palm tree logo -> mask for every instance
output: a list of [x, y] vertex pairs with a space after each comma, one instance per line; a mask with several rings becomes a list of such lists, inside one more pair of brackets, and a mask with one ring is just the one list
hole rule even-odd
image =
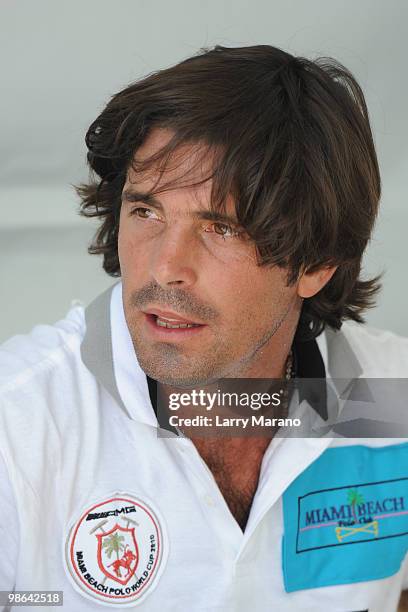
[[[138, 547], [134, 532], [135, 528], [124, 528], [116, 523], [110, 531], [96, 534], [98, 541], [97, 559], [99, 567], [106, 577], [114, 580], [124, 585], [130, 580], [135, 573], [139, 558]], [[107, 559], [111, 560], [113, 555], [113, 560], [109, 564]]]
[[356, 534], [371, 534], [377, 537], [379, 529], [377, 520], [368, 520], [368, 522], [363, 521], [361, 524], [357, 518], [356, 507], [364, 503], [364, 499], [357, 489], [349, 489], [347, 493], [347, 500], [351, 507], [351, 511], [353, 516], [353, 523], [350, 525], [339, 525], [335, 528], [335, 532], [337, 539], [341, 544], [344, 539], [357, 535]]
[[103, 543], [103, 548], [109, 559], [115, 551], [117, 559], [119, 559], [119, 552], [122, 552], [126, 546], [124, 544], [125, 538], [117, 532], [106, 538]]
[[356, 506], [360, 505], [360, 504], [364, 503], [364, 499], [362, 495], [359, 493], [357, 489], [350, 489], [347, 494], [348, 502], [351, 506], [351, 510], [353, 515], [354, 523], [356, 524], [358, 523], [358, 519], [356, 513]]

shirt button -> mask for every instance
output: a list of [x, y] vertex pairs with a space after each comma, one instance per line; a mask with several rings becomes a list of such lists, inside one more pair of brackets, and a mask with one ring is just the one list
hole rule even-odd
[[209, 506], [211, 507], [215, 506], [215, 503], [212, 497], [208, 495], [205, 495], [204, 498], [205, 503]]

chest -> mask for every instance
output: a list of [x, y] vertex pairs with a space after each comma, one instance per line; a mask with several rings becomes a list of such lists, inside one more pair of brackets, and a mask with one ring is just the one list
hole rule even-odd
[[235, 479], [232, 475], [222, 473], [215, 473], [214, 477], [220, 490], [231, 513], [243, 532], [247, 523], [253, 499], [257, 488], [258, 478], [255, 472], [249, 480], [243, 482], [240, 478]]
[[270, 442], [270, 438], [249, 439], [236, 439], [208, 440], [194, 440], [195, 446], [210, 470], [223, 497], [231, 513], [243, 531], [244, 531], [249, 515], [255, 493], [258, 485], [263, 456]]

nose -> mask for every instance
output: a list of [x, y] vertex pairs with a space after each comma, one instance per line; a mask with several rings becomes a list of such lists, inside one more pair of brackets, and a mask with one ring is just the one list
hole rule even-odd
[[194, 238], [188, 228], [176, 227], [174, 225], [161, 232], [152, 246], [151, 265], [150, 273], [157, 283], [164, 287], [175, 285], [186, 287], [193, 286], [197, 279], [197, 269], [196, 267], [198, 263], [196, 250], [194, 247]]

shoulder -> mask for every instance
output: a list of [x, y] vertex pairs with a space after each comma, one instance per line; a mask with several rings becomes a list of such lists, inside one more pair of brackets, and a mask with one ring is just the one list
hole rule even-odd
[[0, 398], [7, 393], [31, 384], [37, 379], [49, 374], [73, 356], [79, 347], [85, 332], [85, 324], [84, 309], [82, 305], [76, 305], [70, 309], [64, 318], [51, 325], [43, 324], [35, 326], [29, 333], [16, 335], [0, 345]]
[[[345, 321], [339, 331], [327, 330], [326, 334], [328, 342], [329, 350], [335, 351], [340, 347], [349, 347], [362, 368], [364, 377], [408, 377], [408, 337], [400, 336], [393, 332], [349, 321]], [[344, 359], [347, 354], [344, 350]]]
[[52, 464], [56, 466], [62, 447], [62, 435], [72, 431], [72, 436], [78, 427], [81, 392], [83, 388], [84, 369], [80, 360], [80, 348], [85, 329], [84, 307], [80, 306], [72, 307], [64, 318], [52, 325], [37, 325], [28, 333], [14, 336], [0, 346], [0, 448], [9, 466], [27, 473], [40, 467], [37, 477], [41, 479], [42, 467]]
[[84, 306], [75, 306], [69, 310], [65, 317], [52, 325], [37, 325], [28, 333], [14, 336], [0, 346], [0, 430], [9, 432], [11, 436], [22, 432], [27, 433], [42, 423], [51, 425], [54, 421], [50, 414], [58, 409], [59, 414], [67, 406], [71, 390], [76, 388], [75, 381], [78, 377], [80, 356], [80, 348], [85, 329]]

